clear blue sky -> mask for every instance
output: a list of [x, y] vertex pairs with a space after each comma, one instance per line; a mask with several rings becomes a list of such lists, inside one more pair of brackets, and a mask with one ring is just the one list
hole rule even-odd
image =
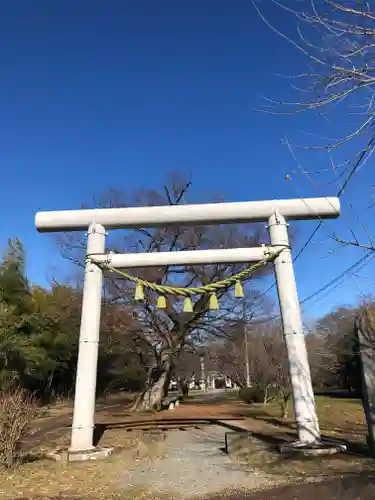
[[[78, 208], [108, 187], [117, 187], [129, 191], [141, 187], [159, 187], [168, 171], [192, 172], [196, 193], [222, 191], [229, 200], [236, 201], [336, 194], [333, 185], [318, 192], [298, 173], [293, 174], [293, 182], [284, 181], [285, 174], [296, 170], [296, 164], [282, 141], [285, 134], [301, 142], [300, 130], [319, 126], [313, 115], [301, 117], [271, 116], [253, 110], [262, 103], [258, 94], [281, 98], [288, 94], [285, 82], [272, 74], [292, 74], [305, 69], [305, 62], [295, 50], [265, 26], [248, 0], [159, 0], [116, 1], [80, 0], [49, 1], [43, 0], [3, 0], [0, 7], [1, 95], [0, 118], [1, 122], [0, 147], [1, 168], [0, 199], [1, 216], [0, 241], [4, 247], [8, 237], [20, 236], [28, 252], [28, 274], [31, 281], [45, 284], [48, 276], [69, 273], [50, 236], [38, 234], [34, 227], [34, 215], [39, 210]], [[330, 245], [313, 243], [296, 264], [300, 299], [309, 295], [361, 256], [361, 251], [351, 249], [328, 255]], [[374, 285], [374, 267], [370, 264], [356, 277], [348, 277], [341, 286], [308, 308], [308, 314], [314, 316], [327, 312], [335, 305], [354, 302], [360, 292], [370, 293]], [[345, 221], [353, 217], [348, 205], [371, 195], [364, 187], [372, 182], [372, 167], [368, 164], [350, 186], [344, 200], [342, 221], [329, 221], [315, 238], [314, 242], [330, 241], [328, 231], [345, 231]], [[268, 18], [290, 33], [294, 29], [293, 21], [263, 2]], [[298, 224], [296, 251], [315, 224]], [[314, 165], [316, 158], [304, 153], [304, 165]], [[375, 227], [366, 211], [370, 229]]]

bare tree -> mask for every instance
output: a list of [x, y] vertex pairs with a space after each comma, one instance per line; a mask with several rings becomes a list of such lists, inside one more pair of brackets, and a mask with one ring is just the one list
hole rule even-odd
[[245, 366], [244, 354], [243, 333], [241, 328], [231, 328], [223, 339], [218, 339], [217, 341], [210, 344], [209, 358], [216, 368], [217, 372], [226, 376], [241, 388], [246, 387]]
[[291, 395], [291, 390], [288, 360], [283, 332], [279, 324], [275, 323], [261, 325], [255, 325], [253, 329], [250, 329], [249, 336], [250, 364], [250, 369], [251, 377], [255, 384], [261, 387], [265, 390], [265, 402], [267, 402], [268, 396], [268, 390], [275, 389], [280, 394], [281, 398], [282, 417], [286, 419], [287, 413], [287, 404]]
[[[236, 318], [240, 310], [239, 302], [223, 289], [217, 293], [220, 303], [220, 312], [210, 313], [207, 295], [200, 295], [195, 301], [192, 313], [183, 313], [181, 297], [169, 296], [166, 309], [155, 308], [156, 297], [154, 292], [145, 289], [145, 301], [134, 301], [134, 288], [128, 281], [116, 278], [113, 273], [106, 273], [106, 299], [112, 302], [117, 302], [130, 309], [137, 318], [139, 327], [132, 332], [133, 336], [138, 338], [139, 342], [146, 345], [154, 360], [149, 369], [147, 382], [133, 409], [139, 410], [160, 409], [183, 348], [188, 344], [202, 343], [206, 338], [224, 336], [226, 323]], [[146, 228], [117, 232], [117, 236], [108, 238], [108, 250], [119, 252], [135, 252], [174, 251], [245, 246], [255, 246], [266, 240], [258, 225], [240, 225], [193, 227], [174, 226], [150, 229]], [[168, 183], [159, 190], [140, 190], [132, 198], [117, 190], [111, 190], [105, 193], [94, 203], [94, 207], [112, 207], [174, 205], [195, 201], [191, 194], [191, 182], [180, 175], [171, 174]], [[199, 286], [219, 281], [241, 270], [247, 266], [228, 264], [203, 266], [162, 267], [134, 270], [138, 277], [160, 284], [166, 283], [181, 286]], [[84, 257], [85, 240], [79, 235], [69, 235], [59, 240], [63, 255], [78, 264], [82, 264]], [[254, 281], [244, 288], [247, 296], [255, 298], [259, 295], [254, 290]], [[254, 273], [253, 279], [260, 278], [271, 269], [265, 266]]]
[[177, 363], [175, 363], [175, 376], [177, 379], [178, 385], [182, 396], [187, 396], [189, 392], [191, 381], [199, 381], [200, 365], [199, 347], [191, 344], [186, 344], [181, 351]]
[[355, 326], [355, 336], [358, 353], [356, 357], [358, 360], [358, 365], [361, 377], [361, 391], [362, 401], [367, 423], [368, 431], [367, 443], [369, 447], [371, 455], [375, 457], [375, 373], [374, 369], [375, 365], [375, 316], [373, 307], [364, 307], [360, 312], [356, 319]]
[[340, 307], [330, 313], [324, 316], [317, 321], [314, 330], [310, 336], [310, 348], [311, 358], [315, 368], [312, 370], [314, 386], [317, 388], [345, 389], [351, 391], [358, 391], [359, 378], [358, 367], [356, 367], [356, 358], [353, 333], [355, 318], [358, 312], [358, 308]]
[[[258, 325], [250, 322], [247, 326], [248, 332], [247, 338], [248, 342], [250, 378], [253, 386], [258, 387], [264, 390], [264, 403], [268, 403], [270, 392], [276, 393], [281, 396], [282, 415], [284, 419], [287, 415], [287, 404], [291, 395], [291, 389], [289, 371], [289, 366], [284, 338], [281, 327], [275, 323], [270, 323]], [[237, 324], [229, 330], [229, 334], [225, 341], [217, 344], [211, 348], [211, 355], [216, 360], [219, 370], [228, 376], [242, 388], [247, 387], [244, 352], [244, 341], [243, 328], [238, 321]]]
[[254, 296], [250, 296], [241, 300], [242, 312], [236, 320], [226, 324], [225, 336], [218, 342], [213, 343], [210, 347], [209, 357], [215, 365], [217, 370], [222, 374], [225, 375], [241, 388], [251, 385], [251, 376], [249, 362], [249, 346], [248, 331], [251, 327], [253, 319], [262, 316], [268, 319], [271, 314], [270, 304], [265, 300], [256, 300], [255, 303], [258, 307], [254, 307]]
[[[268, 27], [289, 43], [299, 53], [306, 57], [306, 66], [297, 74], [284, 77], [291, 82], [290, 87], [295, 97], [289, 100], [265, 96], [265, 104], [260, 107], [265, 112], [273, 114], [299, 114], [308, 112], [323, 120], [323, 127], [329, 130], [338, 125], [339, 132], [335, 138], [320, 137], [314, 132], [314, 143], [302, 146], [308, 149], [327, 153], [326, 167], [319, 166], [311, 170], [304, 167], [297, 161], [298, 168], [313, 186], [320, 191], [326, 186], [338, 185], [337, 195], [341, 196], [352, 179], [371, 157], [375, 147], [374, 123], [375, 95], [375, 22], [374, 1], [360, 1], [302, 0], [291, 2], [283, 0], [270, 0], [267, 5], [291, 15], [296, 22], [296, 36], [270, 22], [263, 3], [253, 0], [253, 4], [258, 13]], [[348, 232], [339, 236], [333, 234], [333, 239], [343, 245], [351, 245], [374, 251], [374, 244], [370, 233], [357, 209], [359, 228], [348, 226]], [[361, 198], [361, 203], [373, 190], [374, 186], [365, 186]], [[287, 140], [287, 145], [295, 158], [295, 147]], [[338, 162], [334, 153], [340, 149], [340, 158]], [[347, 161], [341, 162], [342, 155], [347, 155]], [[287, 179], [291, 181], [291, 176], [287, 174]], [[367, 209], [369, 203], [366, 199]]]

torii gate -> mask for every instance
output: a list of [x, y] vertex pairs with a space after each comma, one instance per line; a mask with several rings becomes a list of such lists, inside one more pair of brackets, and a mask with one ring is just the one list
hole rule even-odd
[[[173, 265], [182, 265], [224, 263], [240, 263], [260, 261], [275, 254], [274, 265], [282, 323], [289, 363], [295, 415], [300, 447], [320, 443], [320, 433], [303, 330], [302, 322], [287, 227], [287, 220], [305, 220], [335, 218], [340, 215], [340, 203], [338, 197], [313, 198], [185, 205], [125, 208], [91, 209], [37, 212], [34, 223], [39, 232], [63, 232], [88, 230], [88, 235], [77, 370], [70, 453], [88, 454], [95, 451], [93, 441], [99, 334], [101, 307], [103, 271], [96, 263], [110, 263], [113, 268], [128, 268]], [[106, 229], [146, 228], [170, 225], [200, 225], [250, 222], [268, 222], [270, 245], [248, 248], [149, 253], [105, 254]]]

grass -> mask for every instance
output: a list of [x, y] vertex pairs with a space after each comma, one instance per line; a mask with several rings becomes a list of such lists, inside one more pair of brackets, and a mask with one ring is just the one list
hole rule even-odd
[[[361, 401], [357, 399], [345, 398], [334, 398], [327, 396], [316, 396], [316, 404], [321, 430], [324, 435], [338, 438], [359, 440], [363, 439], [366, 432], [366, 423]], [[281, 408], [279, 403], [270, 403], [266, 405], [254, 405], [250, 412], [253, 416], [278, 425], [295, 429], [294, 420], [289, 416], [293, 416], [292, 402], [288, 402], [288, 412], [289, 418], [285, 419], [281, 419]]]
[[[315, 478], [330, 477], [339, 474], [357, 473], [364, 471], [373, 471], [374, 465], [374, 460], [368, 456], [366, 444], [367, 427], [363, 410], [360, 400], [347, 398], [338, 398], [326, 396], [316, 396], [316, 402], [322, 437], [330, 440], [334, 440], [347, 445], [348, 452], [334, 455], [316, 458], [301, 458], [294, 456], [281, 456], [275, 449], [274, 445], [283, 441], [296, 439], [296, 427], [292, 418], [281, 419], [281, 406], [276, 402], [265, 405], [247, 405], [248, 415], [245, 426], [253, 433], [255, 445], [251, 445], [247, 458], [252, 467], [258, 468], [273, 475], [286, 476], [292, 479], [304, 477]], [[292, 403], [289, 403], [288, 414], [293, 416]]]
[[[121, 492], [121, 499], [134, 498], [122, 483], [124, 472], [132, 467], [135, 459], [141, 455], [144, 459], [146, 453], [140, 445], [140, 438], [134, 433], [128, 434], [122, 429], [110, 429], [104, 435], [101, 441], [101, 447], [114, 446], [119, 450], [111, 457], [105, 460], [91, 462], [61, 463], [44, 459], [42, 453], [58, 448], [68, 446], [70, 437], [70, 428], [61, 430], [38, 447], [39, 457], [36, 450], [34, 450], [33, 461], [19, 466], [11, 471], [0, 471], [0, 495], [1, 499], [26, 498], [30, 500], [36, 498], [68, 498], [93, 499], [120, 498]], [[162, 453], [162, 450], [156, 450], [155, 455]], [[138, 498], [143, 498], [140, 491]], [[151, 461], [155, 456], [149, 456]]]
[[[110, 428], [106, 430], [100, 442], [101, 446], [116, 446], [119, 451], [113, 456], [103, 461], [68, 464], [58, 463], [44, 459], [43, 453], [58, 448], [68, 446], [70, 437], [70, 415], [65, 407], [50, 411], [50, 424], [55, 421], [56, 416], [68, 418], [66, 423], [57, 428], [50, 427], [48, 431], [39, 433], [37, 440], [28, 450], [28, 458], [32, 458], [11, 471], [0, 471], [0, 497], [5, 500], [16, 499], [40, 500], [65, 499], [97, 500], [159, 499], [143, 489], [129, 489], [122, 483], [125, 470], [129, 470], [140, 455], [149, 460], [162, 456], [163, 451], [162, 446], [148, 456], [140, 444], [140, 435], [134, 432], [130, 433], [120, 428]], [[279, 454], [264, 452], [264, 448], [255, 450], [250, 459], [251, 469], [259, 468], [275, 476], [279, 475], [290, 479], [342, 474], [357, 472], [374, 468], [374, 462], [359, 453], [351, 453], [321, 460], [300, 460], [280, 458]], [[359, 400], [318, 396], [317, 405], [321, 426], [324, 435], [341, 439], [354, 445], [365, 445], [366, 426], [363, 411]], [[292, 419], [282, 420], [279, 404], [260, 405], [249, 405], [239, 402], [235, 391], [227, 393], [224, 404], [233, 410], [234, 418], [238, 414], [251, 431], [260, 437], [280, 437], [296, 433]], [[121, 400], [115, 398], [111, 403], [115, 402], [116, 408], [100, 409], [98, 413], [98, 420], [125, 415]], [[44, 417], [39, 423], [40, 427], [47, 423], [48, 418]], [[190, 410], [190, 405], [194, 406], [194, 399], [185, 408]]]

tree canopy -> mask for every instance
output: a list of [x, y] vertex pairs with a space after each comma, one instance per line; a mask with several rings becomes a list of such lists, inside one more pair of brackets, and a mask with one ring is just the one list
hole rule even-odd
[[[9, 241], [0, 268], [0, 389], [4, 390], [17, 384], [36, 392], [42, 397], [49, 398], [56, 394], [72, 394], [76, 371], [81, 302], [81, 290], [67, 286], [55, 284], [49, 289], [30, 285], [25, 274], [26, 254], [19, 239]], [[99, 391], [121, 386], [132, 389], [139, 389], [145, 375], [139, 363], [139, 354], [133, 341], [129, 325], [134, 325], [134, 319], [117, 305], [104, 305], [102, 318], [98, 384]]]
[[[246, 384], [245, 367], [244, 331], [247, 330], [250, 375], [253, 385], [277, 387], [287, 395], [290, 385], [287, 355], [279, 321], [271, 318], [271, 311], [261, 299], [257, 283], [270, 269], [266, 266], [245, 285], [245, 297], [241, 300], [235, 299], [230, 292], [219, 292], [220, 310], [210, 313], [206, 296], [196, 298], [193, 312], [183, 312], [180, 297], [169, 298], [165, 310], [155, 307], [156, 296], [147, 292], [144, 301], [134, 301], [134, 286], [125, 281], [106, 274], [102, 304], [97, 392], [125, 390], [139, 391], [141, 409], [148, 393], [157, 387], [158, 397], [165, 395], [172, 377], [180, 377], [186, 383], [190, 376], [200, 377], [200, 355], [206, 358], [206, 370], [224, 374], [240, 386]], [[17, 238], [9, 241], [0, 263], [0, 391], [20, 385], [46, 401], [58, 395], [72, 395], [75, 383], [82, 298], [82, 285], [71, 286], [55, 283], [47, 288], [29, 283], [26, 274], [26, 255], [21, 241]], [[320, 319], [306, 337], [313, 383], [316, 389], [336, 387], [358, 392], [360, 377], [358, 351], [353, 329], [357, 308], [341, 307]], [[221, 227], [181, 227], [129, 230], [108, 238], [108, 251], [174, 251], [203, 248], [225, 248], [254, 245], [268, 241], [257, 225], [230, 226]], [[134, 270], [135, 274], [150, 281], [188, 286], [211, 283], [243, 269], [242, 265], [213, 264], [206, 266], [184, 266]], [[95, 206], [161, 205], [196, 201], [190, 192], [191, 184], [180, 178], [173, 178], [159, 190], [141, 191], [128, 201], [126, 195], [112, 190], [95, 202]], [[85, 239], [80, 234], [60, 239], [60, 247], [64, 255], [80, 266], [84, 263]], [[365, 305], [368, 310], [375, 310], [371, 301]]]

